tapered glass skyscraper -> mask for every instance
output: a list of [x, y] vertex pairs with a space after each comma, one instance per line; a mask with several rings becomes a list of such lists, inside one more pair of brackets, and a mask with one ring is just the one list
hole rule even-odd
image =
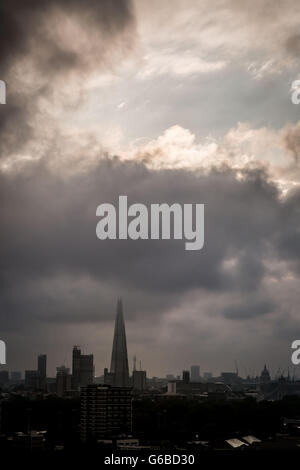
[[114, 335], [112, 352], [110, 372], [112, 381], [112, 385], [116, 387], [124, 387], [129, 386], [129, 374], [128, 361], [127, 348], [125, 326], [124, 322], [122, 301], [119, 298], [117, 305], [117, 311], [115, 323]]

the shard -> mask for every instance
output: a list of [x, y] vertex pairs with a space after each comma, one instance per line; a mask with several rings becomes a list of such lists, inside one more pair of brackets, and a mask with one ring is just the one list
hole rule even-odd
[[115, 323], [114, 335], [110, 371], [112, 379], [112, 385], [116, 387], [124, 387], [129, 386], [129, 374], [128, 361], [127, 348], [125, 326], [124, 322], [122, 301], [119, 298], [117, 305], [117, 311]]

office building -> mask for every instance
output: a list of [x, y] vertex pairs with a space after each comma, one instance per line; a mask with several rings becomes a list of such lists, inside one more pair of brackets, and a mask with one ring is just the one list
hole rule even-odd
[[67, 392], [71, 390], [72, 386], [72, 376], [70, 373], [70, 369], [62, 365], [63, 366], [57, 367], [56, 382], [56, 392], [59, 397], [63, 397], [66, 393]]
[[46, 374], [47, 366], [47, 356], [44, 354], [42, 354], [38, 356], [38, 388], [42, 390], [46, 391], [47, 387], [47, 372]]
[[74, 346], [73, 350], [72, 359], [72, 379], [73, 389], [78, 390], [80, 389], [80, 387], [93, 384], [94, 370], [93, 355], [83, 355], [80, 348], [78, 346]]
[[200, 382], [200, 366], [198, 365], [192, 365], [191, 368], [191, 374], [190, 379], [191, 377], [191, 382]]
[[182, 379], [184, 383], [189, 383], [190, 381], [190, 372], [188, 370], [184, 370], [182, 373]]
[[110, 372], [111, 376], [112, 385], [116, 387], [127, 387], [129, 384], [129, 374], [128, 361], [127, 348], [125, 326], [123, 315], [123, 309], [122, 302], [119, 298], [117, 305], [117, 312], [115, 322], [113, 345], [112, 351]]
[[138, 370], [133, 370], [132, 381], [132, 383], [133, 389], [141, 391], [146, 390], [146, 371]]
[[80, 402], [80, 421], [81, 437], [82, 441], [97, 440], [103, 438], [109, 438], [116, 437], [122, 434], [127, 435], [131, 433], [132, 425], [132, 393], [131, 388], [125, 387], [112, 387], [108, 385], [90, 385], [81, 389]]

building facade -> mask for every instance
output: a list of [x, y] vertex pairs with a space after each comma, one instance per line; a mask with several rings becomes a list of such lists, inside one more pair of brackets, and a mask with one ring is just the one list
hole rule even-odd
[[94, 370], [93, 355], [83, 355], [80, 348], [78, 346], [74, 346], [72, 356], [72, 383], [73, 389], [78, 390], [80, 389], [80, 387], [93, 384]]
[[42, 354], [38, 356], [38, 388], [44, 391], [47, 389], [47, 358], [46, 354]]
[[106, 375], [108, 381], [115, 387], [127, 387], [130, 385], [127, 349], [125, 326], [123, 314], [123, 309], [122, 302], [119, 298], [117, 305], [117, 312], [115, 321], [115, 325], [113, 343], [111, 361], [110, 373]]
[[81, 441], [86, 441], [117, 437], [119, 435], [123, 434], [127, 435], [131, 433], [132, 427], [132, 392], [130, 387], [112, 387], [108, 385], [90, 385], [81, 389], [80, 402], [80, 419]]
[[198, 365], [192, 365], [191, 368], [191, 375], [190, 377], [192, 382], [200, 382], [200, 366]]
[[142, 391], [146, 390], [147, 386], [146, 381], [146, 371], [138, 370], [133, 370], [132, 379], [132, 383], [133, 389], [137, 390]]
[[56, 382], [56, 392], [59, 397], [63, 397], [66, 393], [67, 392], [71, 390], [72, 386], [72, 377], [70, 373], [70, 369], [64, 366], [59, 366], [61, 367], [57, 367]]

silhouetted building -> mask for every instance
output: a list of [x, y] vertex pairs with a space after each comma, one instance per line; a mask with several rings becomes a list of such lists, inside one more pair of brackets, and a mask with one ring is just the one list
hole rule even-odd
[[7, 370], [3, 370], [1, 371], [0, 372], [0, 386], [5, 386], [9, 384], [9, 372]]
[[109, 372], [107, 368], [105, 368], [104, 371], [104, 384], [113, 386], [114, 377], [114, 374]]
[[39, 385], [38, 376], [38, 371], [36, 370], [25, 370], [25, 386], [28, 388], [33, 389], [37, 389]]
[[56, 368], [57, 372], [56, 377], [56, 392], [58, 396], [63, 397], [66, 393], [66, 392], [71, 390], [72, 386], [72, 376], [70, 373], [70, 369], [62, 365], [62, 366]]
[[113, 386], [118, 387], [127, 387], [129, 384], [129, 374], [128, 361], [127, 348], [125, 326], [124, 322], [122, 302], [119, 298], [117, 305], [117, 312], [115, 322], [114, 336], [111, 360], [110, 374], [112, 374], [111, 378], [111, 382]]
[[133, 371], [132, 380], [132, 385], [135, 390], [139, 390], [141, 391], [146, 390], [146, 371], [136, 370]]
[[166, 395], [173, 395], [177, 394], [183, 396], [183, 395], [190, 396], [194, 396], [198, 398], [202, 396], [202, 398], [209, 398], [216, 399], [225, 397], [226, 385], [222, 383], [193, 382], [188, 382], [181, 380], [173, 380], [168, 382], [168, 387]]
[[80, 386], [84, 386], [88, 385], [93, 384], [94, 371], [93, 356], [94, 355], [81, 355], [80, 364]]
[[73, 350], [72, 359], [72, 382], [74, 390], [79, 390], [80, 387], [88, 385], [93, 384], [94, 368], [93, 359], [93, 355], [85, 355], [81, 354], [81, 351], [78, 346], [74, 346]]
[[10, 375], [11, 382], [14, 383], [19, 383], [22, 379], [22, 375], [20, 371], [12, 371]]
[[90, 440], [95, 440], [103, 438], [115, 437], [121, 434], [127, 435], [131, 433], [132, 425], [132, 392], [130, 388], [126, 387], [112, 387], [108, 385], [90, 385], [81, 389], [80, 408], [81, 412], [80, 417], [81, 440], [85, 441]]
[[263, 383], [269, 383], [271, 380], [271, 378], [268, 370], [266, 366], [266, 364], [265, 363], [263, 371], [261, 373], [260, 378], [260, 382]]
[[241, 380], [237, 373], [235, 372], [222, 372], [221, 375], [222, 381], [223, 383], [228, 385], [235, 384], [239, 383]]
[[200, 382], [200, 366], [198, 365], [192, 365], [191, 368], [191, 382]]
[[74, 345], [72, 353], [72, 380], [73, 388], [75, 389], [79, 389], [80, 385], [80, 365], [81, 351], [79, 347]]
[[47, 387], [47, 376], [46, 372], [47, 366], [47, 356], [44, 354], [42, 354], [38, 356], [38, 388], [45, 391]]
[[188, 370], [184, 370], [182, 373], [182, 379], [184, 383], [189, 383], [190, 381], [190, 372]]

